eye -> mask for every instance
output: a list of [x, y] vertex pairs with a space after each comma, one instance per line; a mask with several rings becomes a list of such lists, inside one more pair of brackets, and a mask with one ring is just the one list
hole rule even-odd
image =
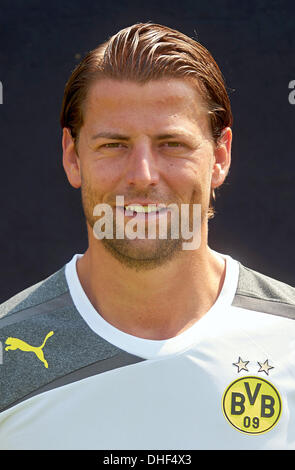
[[184, 145], [178, 142], [165, 142], [167, 143], [163, 143], [165, 144], [163, 145], [168, 144], [168, 146], [173, 147], [178, 147], [182, 145]]
[[188, 148], [188, 146], [182, 142], [172, 141], [168, 141], [170, 142], [164, 142], [160, 145], [162, 145], [163, 150], [182, 150], [182, 151]]
[[107, 148], [116, 148], [120, 145], [124, 146], [122, 145], [124, 144], [117, 142], [111, 142], [113, 143], [109, 143], [102, 145], [102, 147]]

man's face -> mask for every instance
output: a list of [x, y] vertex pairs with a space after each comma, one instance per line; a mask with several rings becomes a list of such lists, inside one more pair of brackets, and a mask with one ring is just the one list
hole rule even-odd
[[[207, 223], [206, 216], [209, 204], [211, 185], [216, 160], [215, 147], [211, 134], [207, 110], [198, 92], [188, 82], [178, 79], [164, 79], [152, 81], [143, 85], [134, 82], [106, 79], [95, 82], [90, 88], [84, 107], [84, 123], [80, 131], [77, 146], [77, 170], [81, 186], [83, 206], [88, 226], [89, 235], [95, 239], [91, 233], [97, 217], [93, 216], [93, 209], [98, 204], [104, 203], [113, 206], [115, 215], [116, 195], [124, 196], [125, 204], [133, 205], [162, 204], [177, 204], [179, 208], [184, 204], [201, 204], [202, 216], [202, 223]], [[163, 239], [117, 239], [115, 232], [113, 239], [95, 240], [96, 243], [102, 243], [117, 259], [129, 266], [139, 269], [155, 267], [172, 258], [181, 251], [182, 239]], [[124, 214], [124, 225], [130, 221], [130, 216]]]

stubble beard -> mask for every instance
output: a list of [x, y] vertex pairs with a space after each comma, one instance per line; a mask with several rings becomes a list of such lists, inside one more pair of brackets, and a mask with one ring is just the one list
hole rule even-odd
[[108, 239], [104, 238], [102, 241], [103, 246], [122, 264], [137, 271], [150, 270], [161, 266], [174, 258], [176, 254], [181, 252], [182, 246], [182, 241], [179, 239], [167, 239], [143, 240], [115, 239]]
[[[126, 237], [122, 239], [116, 237], [116, 212], [114, 208], [113, 225], [113, 237], [96, 240], [97, 243], [101, 243], [108, 252], [125, 267], [133, 269], [136, 271], [145, 271], [154, 269], [164, 265], [170, 261], [181, 255], [184, 239], [180, 236], [176, 239], [171, 237], [171, 230], [168, 222], [167, 238], [163, 239], [158, 238], [154, 239], [139, 239], [131, 240]], [[99, 199], [94, 193], [88, 185], [84, 184], [81, 190], [83, 211], [89, 228], [93, 231], [94, 225], [97, 219], [93, 214], [93, 209], [96, 205]], [[190, 202], [198, 203], [195, 191]], [[192, 221], [190, 217], [190, 230], [192, 227]], [[204, 215], [202, 209], [202, 221]]]

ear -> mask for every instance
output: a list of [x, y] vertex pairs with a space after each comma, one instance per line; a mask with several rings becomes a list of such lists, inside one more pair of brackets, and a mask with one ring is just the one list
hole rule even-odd
[[69, 183], [75, 188], [79, 188], [81, 185], [80, 160], [75, 147], [74, 139], [72, 138], [70, 130], [68, 128], [64, 128], [63, 131], [62, 143], [63, 153], [63, 166], [67, 176]]
[[216, 145], [214, 153], [215, 159], [212, 170], [211, 187], [213, 189], [218, 187], [223, 184], [225, 180], [229, 170], [231, 162], [231, 153], [232, 133], [231, 128], [228, 127], [223, 129], [222, 133]]

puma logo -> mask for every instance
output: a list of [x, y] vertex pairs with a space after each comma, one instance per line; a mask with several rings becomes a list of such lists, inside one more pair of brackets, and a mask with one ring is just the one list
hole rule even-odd
[[48, 338], [52, 336], [55, 333], [51, 330], [46, 336], [42, 344], [38, 347], [32, 346], [27, 343], [24, 341], [17, 338], [9, 337], [7, 338], [5, 342], [6, 346], [5, 351], [19, 349], [26, 352], [29, 351], [34, 352], [39, 360], [43, 363], [46, 368], [48, 368], [48, 364], [45, 358], [44, 357], [43, 348]]

